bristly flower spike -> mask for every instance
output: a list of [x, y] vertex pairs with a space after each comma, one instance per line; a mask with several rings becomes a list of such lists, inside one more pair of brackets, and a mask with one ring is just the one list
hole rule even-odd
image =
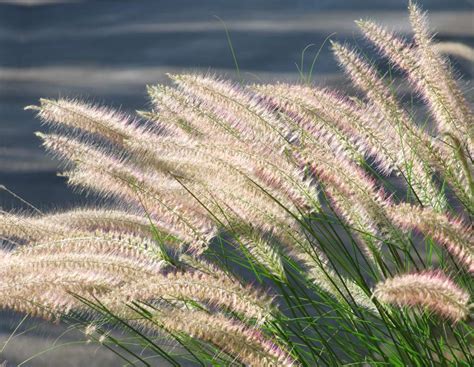
[[381, 302], [392, 304], [399, 306], [416, 307], [421, 307], [457, 322], [465, 318], [469, 315], [469, 302], [470, 296], [466, 291], [460, 288], [449, 278], [440, 271], [426, 271], [421, 273], [399, 275], [381, 282], [376, 285], [373, 295]]

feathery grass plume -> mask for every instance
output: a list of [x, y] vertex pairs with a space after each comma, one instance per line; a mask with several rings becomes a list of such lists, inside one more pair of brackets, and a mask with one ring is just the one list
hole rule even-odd
[[271, 146], [274, 149], [280, 147], [285, 147], [290, 133], [287, 126], [277, 118], [268, 107], [248, 91], [237, 84], [209, 76], [191, 75], [170, 75], [171, 79], [176, 82], [180, 89], [188, 93], [193, 93], [201, 101], [201, 105], [224, 120], [235, 121], [235, 125], [245, 140], [248, 136], [249, 140]]
[[[172, 139], [167, 139], [164, 146], [159, 155], [159, 159], [168, 163], [164, 166], [165, 171], [172, 166], [186, 167], [186, 171], [189, 176], [191, 165], [197, 168], [191, 172], [194, 180], [201, 178], [195, 174], [202, 176], [203, 170], [203, 164], [216, 171], [215, 174], [210, 176], [208, 171], [205, 176], [205, 180], [209, 181], [209, 177], [219, 177], [218, 182], [214, 186], [226, 187], [224, 183], [225, 181], [229, 182], [229, 177], [235, 176], [235, 167], [233, 172], [220, 172], [225, 164], [215, 165], [216, 159], [213, 157], [208, 157], [208, 153], [214, 153], [211, 149], [201, 147], [202, 152], [187, 146], [177, 141], [173, 147], [168, 144]], [[72, 112], [65, 117], [61, 115], [61, 109], [58, 113], [58, 105], [69, 112], [72, 108], [68, 105], [68, 101], [59, 101], [53, 105], [55, 108], [53, 112], [49, 111], [49, 115], [53, 115], [54, 120], [58, 120], [66, 118], [79, 125], [83, 129], [94, 132], [106, 124], [101, 121], [105, 119], [110, 115], [115, 116], [114, 113], [108, 110], [100, 110], [92, 106], [76, 102], [72, 105], [77, 110]], [[290, 186], [283, 181], [280, 176], [275, 176], [275, 170], [268, 169], [268, 164], [267, 167], [262, 167], [250, 168], [254, 178], [267, 183], [267, 188], [280, 188], [284, 187], [285, 191], [279, 190], [280, 191], [273, 190], [272, 194], [278, 196], [279, 201], [286, 199], [283, 204], [288, 207], [293, 204], [293, 200], [299, 201], [299, 203], [304, 203], [304, 199]], [[128, 146], [139, 150], [143, 150], [143, 143], [151, 143], [151, 150], [157, 153], [157, 147], [163, 146], [163, 140], [137, 131], [134, 136], [133, 143]], [[261, 198], [253, 201], [262, 204], [269, 201], [265, 194], [258, 190], [254, 190], [253, 196], [257, 192]], [[113, 121], [107, 126], [111, 129], [118, 130], [124, 125], [121, 121]], [[266, 209], [266, 211], [278, 216], [281, 211], [274, 208], [280, 208], [273, 202], [273, 209]], [[133, 134], [131, 127], [128, 132], [119, 135], [123, 141], [129, 138], [122, 137]], [[88, 114], [87, 124], [81, 125], [80, 123], [81, 119], [84, 114]], [[245, 219], [259, 220], [257, 218], [248, 218], [249, 213], [256, 213], [256, 210], [246, 210], [246, 214]], [[239, 189], [234, 187], [229, 187], [229, 191], [234, 192]], [[240, 163], [240, 168], [250, 161], [247, 157], [246, 162]], [[42, 110], [46, 110], [49, 105], [45, 102]], [[238, 203], [232, 202], [233, 206], [236, 207]], [[213, 182], [206, 182], [207, 187]], [[112, 137], [114, 142], [120, 140]], [[197, 157], [205, 158], [199, 161]], [[111, 134], [104, 134], [106, 138]], [[100, 125], [97, 129], [94, 124]], [[241, 185], [243, 188], [250, 185]], [[231, 153], [235, 156], [235, 150]], [[227, 160], [229, 160], [229, 154], [227, 154]], [[246, 147], [242, 147], [242, 152]], [[217, 190], [213, 186], [212, 189]], [[235, 184], [235, 179], [232, 180]]]
[[420, 145], [420, 153], [427, 162], [431, 163], [433, 168], [437, 170], [441, 175], [442, 179], [451, 186], [457, 198], [470, 214], [474, 213], [474, 178], [473, 167], [471, 159], [465, 155], [461, 143], [454, 135], [444, 134], [443, 138], [437, 138], [429, 152], [425, 150], [423, 145]]
[[105, 302], [120, 303], [135, 301], [150, 303], [154, 300], [164, 300], [168, 301], [177, 300], [200, 302], [211, 307], [217, 308], [241, 315], [246, 319], [254, 319], [260, 322], [271, 317], [273, 307], [272, 298], [258, 291], [253, 287], [241, 285], [238, 280], [228, 275], [218, 274], [208, 274], [197, 271], [187, 271], [185, 272], [172, 272], [165, 274], [148, 276], [146, 282], [138, 278], [133, 282], [127, 283], [108, 296]]
[[358, 21], [357, 23], [369, 40], [394, 64], [407, 73], [408, 78], [424, 97], [438, 125], [439, 131], [449, 131], [460, 137], [465, 134], [464, 138], [470, 138], [469, 132], [471, 128], [469, 126], [472, 117], [461, 93], [449, 73], [439, 55], [435, 54], [431, 45], [431, 37], [427, 34], [427, 30], [418, 8], [412, 5], [410, 15], [415, 34], [416, 47], [411, 47], [402, 39], [380, 26], [370, 21]]
[[[331, 117], [335, 124], [341, 124], [341, 131], [351, 136], [350, 130], [365, 132], [370, 129], [375, 132], [372, 143], [377, 146], [370, 149], [377, 150], [382, 146], [387, 153], [386, 163], [383, 168], [388, 171], [391, 166], [401, 165], [402, 158], [393, 156], [400, 155], [399, 143], [397, 145], [398, 136], [388, 133], [379, 127], [371, 126], [363, 115], [368, 109], [357, 111], [356, 107], [349, 104], [326, 92], [307, 87], [281, 85], [277, 87], [270, 86], [256, 87], [257, 90], [271, 98], [276, 94], [284, 108], [293, 108], [291, 116], [297, 116], [301, 109], [314, 109]], [[367, 208], [367, 204], [376, 194], [354, 199], [354, 193], [357, 189], [348, 188], [347, 184], [342, 184], [340, 180], [337, 184], [333, 178], [340, 176], [344, 177], [349, 173], [357, 172], [353, 166], [347, 164], [337, 172], [334, 168], [341, 165], [330, 158], [328, 152], [314, 160], [314, 166], [321, 172], [316, 174], [320, 179], [324, 178], [331, 181], [326, 188], [327, 193], [336, 205], [342, 215], [347, 219], [366, 245], [365, 249], [370, 258], [380, 245], [380, 241], [388, 232], [389, 225], [382, 231], [378, 228], [377, 221], [384, 217], [382, 207], [377, 210]], [[331, 147], [331, 136], [326, 133], [319, 132], [315, 136], [316, 140], [309, 150], [308, 156], [314, 153], [318, 146], [325, 143]], [[354, 177], [351, 185], [358, 186], [357, 182], [362, 182], [368, 179], [361, 173]], [[337, 153], [337, 161], [344, 161], [343, 156], [338, 152], [342, 149], [336, 145], [334, 149]], [[302, 138], [299, 145], [308, 145], [307, 140]], [[365, 192], [375, 193], [374, 187], [370, 187]], [[375, 115], [368, 113], [376, 121], [381, 119]], [[379, 202], [382, 206], [386, 205], [382, 196]], [[286, 107], [294, 100], [292, 107]], [[340, 189], [341, 185], [345, 185], [345, 189]], [[332, 161], [326, 165], [322, 162]], [[385, 220], [385, 224], [389, 224], [389, 220]], [[359, 121], [354, 127], [354, 121]], [[328, 169], [333, 171], [328, 173]]]
[[[467, 317], [471, 286], [468, 272], [459, 271], [456, 280], [441, 273], [453, 263], [441, 261], [440, 271], [425, 270], [431, 262], [431, 251], [419, 254], [418, 237], [408, 234], [414, 229], [427, 237], [426, 246], [431, 248], [433, 240], [447, 249], [454, 260], [473, 272], [472, 228], [457, 218], [460, 201], [472, 215], [474, 184], [467, 126], [472, 117], [443, 60], [434, 49], [420, 13], [410, 5], [416, 46], [410, 46], [382, 29], [379, 34], [370, 34], [407, 72], [417, 91], [422, 93], [441, 127], [435, 137], [419, 126], [374, 67], [346, 47], [333, 43], [334, 51], [350, 75], [354, 85], [366, 93], [364, 99], [349, 97], [325, 88], [283, 84], [246, 87], [211, 75], [172, 75], [173, 86], [148, 86], [153, 111], [139, 113], [146, 121], [103, 107], [74, 99], [41, 100], [37, 115], [57, 133], [39, 134], [46, 149], [65, 161], [68, 184], [114, 202], [112, 206], [38, 215], [0, 213], [0, 306], [54, 318], [67, 314], [78, 320], [96, 320], [100, 327], [93, 332], [93, 338], [148, 365], [147, 358], [133, 352], [139, 346], [177, 366], [181, 363], [214, 364], [334, 366], [358, 363], [396, 365], [472, 364], [468, 335], [472, 334], [469, 323], [452, 323], [391, 308], [389, 313], [382, 303], [413, 307], [420, 306], [456, 321]], [[399, 186], [383, 175], [402, 175], [410, 189], [407, 200], [398, 196]], [[117, 326], [131, 335], [123, 343], [108, 333]], [[450, 185], [457, 197], [447, 209], [443, 183]], [[164, 334], [180, 344], [178, 351], [161, 341]], [[378, 28], [371, 23], [359, 23], [369, 34]]]
[[84, 232], [98, 231], [100, 233], [106, 233], [130, 235], [139, 238], [149, 239], [162, 242], [175, 250], [180, 248], [184, 245], [183, 241], [178, 234], [173, 234], [173, 228], [167, 223], [159, 219], [159, 217], [151, 215], [142, 210], [134, 210], [119, 208], [110, 208], [106, 209], [92, 208], [84, 208], [80, 209], [75, 209], [64, 212], [53, 213], [40, 217], [39, 221], [46, 222], [57, 223], [67, 227], [69, 231], [74, 230]]
[[341, 304], [346, 306], [354, 303], [359, 307], [368, 310], [374, 314], [378, 314], [378, 310], [368, 294], [355, 282], [351, 279], [340, 275], [329, 265], [329, 261], [325, 255], [318, 251], [317, 254], [318, 259], [316, 260], [313, 254], [307, 253], [296, 253], [294, 256], [300, 260], [307, 269], [306, 272], [312, 282], [319, 288], [326, 292], [340, 302]]
[[[55, 223], [47, 220], [41, 220], [40, 218], [29, 215], [21, 215], [5, 212], [0, 212], [0, 238], [15, 242], [33, 242], [38, 240], [47, 238], [51, 239], [64, 237], [66, 233], [70, 236], [74, 236], [75, 232], [59, 223]], [[81, 233], [75, 233], [78, 235]]]
[[[16, 282], [15, 294], [11, 294], [11, 298], [28, 299], [29, 284], [21, 280], [44, 276], [46, 280], [51, 273], [59, 275], [65, 273], [83, 273], [94, 274], [98, 277], [112, 277], [115, 281], [114, 285], [110, 290], [115, 289], [121, 284], [135, 282], [137, 278], [141, 279], [154, 276], [161, 273], [167, 264], [166, 260], [154, 248], [148, 248], [141, 242], [135, 244], [116, 238], [106, 239], [95, 237], [75, 238], [34, 245], [21, 246], [16, 248], [2, 258], [0, 262], [0, 276], [6, 283], [10, 277], [15, 277], [12, 281]], [[52, 298], [50, 303], [47, 297], [56, 297], [57, 293], [52, 288], [42, 299], [47, 302], [50, 309], [57, 302]], [[53, 312], [59, 312], [63, 311], [59, 308], [49, 310]], [[38, 287], [47, 287], [47, 285], [38, 285]]]
[[[458, 161], [470, 161], [471, 165], [460, 164], [466, 181], [468, 180], [470, 199], [474, 198], [474, 192], [472, 160], [474, 152], [474, 115], [467, 101], [456, 82], [447, 60], [438, 52], [433, 44], [429, 29], [427, 17], [416, 4], [410, 1], [409, 7], [410, 19], [414, 32], [414, 38], [417, 48], [418, 61], [420, 69], [424, 71], [425, 75], [433, 79], [431, 93], [425, 91], [424, 93], [435, 119], [438, 123], [439, 131], [455, 140], [456, 144], [448, 144]], [[430, 80], [428, 86], [432, 85]]]
[[79, 231], [92, 231], [96, 230], [128, 233], [147, 238], [153, 238], [154, 228], [160, 231], [167, 232], [166, 224], [160, 222], [158, 218], [147, 218], [145, 213], [142, 211], [131, 212], [119, 209], [80, 208], [62, 212], [54, 213], [44, 216], [42, 219], [47, 222], [57, 223]]
[[8, 276], [14, 272], [18, 276], [28, 277], [28, 273], [43, 274], [50, 273], [54, 274], [62, 271], [81, 272], [93, 272], [104, 275], [108, 274], [121, 281], [122, 285], [109, 295], [107, 299], [109, 304], [120, 305], [130, 300], [149, 301], [156, 299], [180, 299], [206, 302], [212, 306], [224, 307], [232, 312], [241, 314], [248, 318], [264, 319], [271, 314], [271, 298], [259, 293], [252, 288], [241, 286], [237, 280], [222, 274], [208, 274], [197, 272], [172, 273], [162, 274], [163, 262], [158, 259], [154, 261], [152, 256], [147, 256], [147, 252], [134, 247], [127, 247], [112, 241], [102, 241], [96, 238], [85, 238], [21, 247], [2, 260], [0, 268], [0, 274]]
[[370, 102], [379, 113], [382, 118], [383, 128], [378, 127], [387, 134], [386, 142], [390, 140], [396, 145], [392, 152], [393, 157], [399, 156], [394, 161], [420, 202], [437, 210], [443, 210], [446, 206], [446, 200], [442, 192], [436, 186], [433, 181], [433, 172], [430, 166], [419, 156], [416, 147], [422, 144], [431, 145], [430, 138], [417, 128], [408, 115], [399, 105], [395, 97], [374, 68], [366, 62], [354, 51], [333, 41], [333, 51], [341, 64], [356, 86], [365, 92]]
[[[294, 232], [294, 240], [289, 242], [294, 244], [285, 249], [294, 258], [303, 261], [308, 270], [308, 275], [316, 285], [338, 299], [344, 302], [344, 290], [341, 298], [341, 288], [348, 287], [351, 289], [351, 296], [355, 303], [371, 311], [376, 311], [373, 304], [359, 286], [354, 283], [349, 279], [332, 278], [336, 275], [330, 268], [327, 260], [324, 254], [317, 247], [313, 247], [311, 252], [317, 251], [318, 262], [313, 257], [308, 256], [307, 239], [298, 234], [298, 232]], [[383, 212], [383, 207], [385, 198], [377, 193], [371, 182], [364, 174], [358, 175], [351, 175], [346, 179], [345, 184], [349, 184], [352, 188], [347, 189], [346, 194], [353, 200], [358, 200], [363, 202], [372, 201], [372, 203], [366, 205], [362, 204], [365, 207], [371, 206], [371, 212], [373, 218]], [[244, 238], [243, 243], [249, 245], [247, 249], [255, 258], [259, 262], [277, 274], [281, 275], [283, 270], [280, 266], [281, 256], [275, 257], [275, 252], [277, 249], [272, 246], [263, 248], [255, 248], [256, 243], [252, 242], [248, 244]], [[335, 162], [329, 159], [330, 155], [322, 156], [317, 156], [315, 151], [311, 151], [311, 157], [309, 161], [320, 167], [319, 162], [322, 166], [332, 167], [333, 171], [328, 170], [330, 175], [335, 173], [339, 177], [346, 177], [342, 173], [354, 172], [352, 167], [337, 171], [341, 166], [339, 161]], [[356, 182], [362, 181], [371, 188], [364, 191], [364, 188], [360, 189], [359, 195], [353, 195], [352, 191]], [[367, 250], [371, 257], [373, 251], [379, 251], [379, 248], [370, 247], [372, 248]], [[277, 227], [272, 226], [273, 233], [278, 233]], [[377, 217], [377, 223], [382, 223], [381, 219]], [[370, 195], [374, 193], [375, 199]], [[316, 175], [320, 178], [324, 176]], [[367, 230], [365, 226], [362, 230]], [[373, 233], [371, 237], [376, 237]], [[343, 186], [344, 184], [337, 183]]]
[[[77, 148], [73, 149], [73, 151], [75, 151], [79, 148], [75, 147]], [[64, 149], [64, 144], [62, 144], [62, 149]], [[110, 191], [110, 186], [108, 188]], [[97, 161], [97, 159], [93, 160], [96, 161]], [[70, 153], [69, 154], [70, 156]]]
[[416, 126], [412, 120], [399, 104], [392, 92], [379, 76], [376, 70], [353, 51], [334, 42], [333, 47], [336, 54], [355, 84], [367, 94], [368, 101], [366, 118], [378, 124], [374, 127], [384, 134], [382, 134], [383, 151], [387, 153], [392, 165], [396, 166], [404, 176], [422, 204], [441, 210], [446, 207], [446, 200], [443, 194], [433, 182], [432, 177], [435, 170], [441, 173], [443, 177], [452, 187], [463, 204], [472, 211], [472, 174], [469, 169], [459, 163], [459, 156], [463, 154], [462, 149], [451, 150], [452, 143], [441, 143], [431, 137], [424, 131]]
[[110, 196], [136, 208], [143, 208], [150, 216], [160, 218], [161, 227], [166, 228], [166, 233], [179, 242], [183, 241], [194, 246], [194, 251], [204, 251], [210, 238], [214, 236], [215, 230], [211, 221], [204, 215], [201, 206], [194, 202], [191, 198], [187, 201], [183, 199], [189, 197], [187, 193], [182, 191], [182, 187], [175, 187], [176, 182], [169, 182], [172, 186], [163, 188], [158, 185], [168, 184], [154, 174], [148, 177], [145, 186], [145, 181], [137, 181], [137, 177], [143, 177], [139, 171], [130, 171], [118, 163], [117, 167], [109, 166], [112, 170], [108, 172], [101, 170], [101, 166], [96, 167], [79, 165], [73, 170], [65, 172], [63, 175], [67, 177], [70, 185], [79, 187], [96, 192], [105, 197]]
[[130, 164], [124, 159], [117, 158], [90, 145], [77, 140], [53, 134], [47, 135], [41, 133], [45, 148], [68, 160], [72, 160], [75, 165], [74, 169], [64, 173], [71, 185], [82, 187], [95, 191], [104, 196], [112, 195], [138, 208], [143, 207], [146, 211], [159, 218], [165, 224], [168, 231], [176, 237], [193, 244], [206, 243], [208, 239], [213, 236], [213, 224], [208, 220], [202, 207], [192, 199], [175, 179], [159, 172], [152, 171], [144, 172]]
[[82, 236], [65, 236], [53, 240], [47, 239], [16, 247], [12, 250], [13, 254], [38, 255], [42, 254], [71, 253], [83, 254], [88, 251], [94, 254], [110, 254], [116, 257], [120, 257], [133, 259], [145, 264], [151, 263], [155, 267], [155, 262], [162, 263], [166, 258], [166, 252], [175, 253], [181, 252], [180, 248], [175, 246], [174, 247], [156, 243], [156, 241], [119, 233], [106, 233], [97, 231], [92, 233], [83, 233]]
[[191, 270], [198, 271], [210, 275], [212, 275], [224, 278], [228, 276], [228, 272], [225, 271], [229, 269], [224, 269], [218, 266], [206, 259], [202, 256], [196, 256], [183, 253], [179, 258], [180, 262], [186, 265], [185, 266]]
[[[347, 118], [347, 113], [355, 114], [355, 108], [350, 108], [335, 97], [329, 95], [323, 91], [312, 90], [308, 87], [300, 87], [290, 88], [284, 85], [279, 95], [291, 96], [298, 101], [291, 111], [291, 116], [302, 128], [307, 130], [312, 139], [305, 137], [300, 138], [295, 149], [297, 155], [304, 156], [306, 162], [324, 185], [326, 192], [338, 210], [354, 229], [364, 246], [364, 250], [369, 257], [373, 259], [375, 252], [378, 256], [380, 252], [381, 239], [391, 231], [390, 225], [384, 220], [383, 207], [386, 203], [385, 195], [377, 192], [378, 190], [367, 176], [358, 168], [350, 157], [344, 154], [345, 147], [340, 140], [334, 138], [335, 125], [340, 124], [340, 129], [337, 135], [345, 134], [352, 136], [348, 130], [352, 130], [348, 122], [339, 118]], [[300, 116], [300, 108], [303, 103], [312, 106], [316, 104], [320, 105], [319, 109], [335, 122], [324, 121], [318, 128], [318, 115], [313, 118], [308, 117], [303, 124]], [[257, 87], [255, 88], [270, 99], [274, 98], [273, 87]], [[326, 110], [336, 111], [340, 108], [344, 108], [346, 112], [330, 112]], [[284, 108], [288, 108], [287, 99], [284, 99]], [[306, 100], [302, 101], [302, 96], [306, 96]], [[327, 130], [324, 125], [331, 125]], [[384, 145], [391, 144], [391, 140]], [[353, 116], [352, 120], [359, 117]], [[378, 198], [374, 203], [373, 198]]]
[[[233, 193], [243, 190], [260, 197], [260, 203], [275, 208], [279, 208], [275, 200], [265, 193], [264, 189], [284, 205], [296, 213], [300, 210], [308, 210], [316, 196], [309, 182], [305, 182], [299, 168], [269, 150], [256, 149], [252, 146], [234, 143], [230, 145], [215, 143], [184, 144], [167, 139], [156, 144], [148, 142], [148, 148], [138, 142], [133, 142], [134, 146], [140, 144], [142, 149], [151, 152], [144, 159], [149, 160], [151, 165], [155, 161], [166, 162], [166, 165], [175, 166], [178, 170], [177, 175], [183, 175], [208, 187], [213, 191], [229, 189]], [[219, 135], [214, 138], [219, 139]]]
[[40, 99], [40, 106], [29, 106], [26, 108], [38, 111], [37, 116], [44, 122], [53, 126], [64, 127], [85, 131], [102, 136], [111, 141], [118, 144], [123, 144], [124, 140], [137, 135], [144, 134], [145, 130], [137, 124], [137, 121], [133, 120], [129, 116], [110, 109], [83, 102], [78, 100], [61, 98], [56, 100], [46, 99]]
[[12, 255], [7, 264], [2, 267], [0, 273], [8, 273], [12, 272], [14, 267], [16, 272], [21, 273], [35, 272], [42, 273], [55, 273], [62, 270], [84, 272], [89, 271], [98, 274], [107, 274], [123, 281], [131, 282], [138, 277], [147, 276], [151, 276], [161, 268], [161, 264], [158, 263], [150, 265], [151, 261], [147, 259], [147, 263], [143, 264], [141, 260], [126, 258], [117, 251], [108, 253], [89, 254], [76, 253], [72, 250], [68, 252], [62, 252], [47, 254], [39, 254], [35, 256], [22, 254]]
[[[232, 209], [238, 217], [281, 236], [285, 237], [280, 228], [295, 228], [295, 222], [292, 217], [313, 207], [316, 197], [314, 185], [303, 177], [301, 167], [287, 157], [287, 155], [263, 144], [259, 136], [247, 136], [243, 141], [221, 126], [241, 129], [241, 133], [253, 128], [245, 119], [248, 103], [254, 103], [252, 97], [245, 91], [211, 77], [177, 76], [179, 83], [187, 83], [196, 84], [202, 87], [194, 90], [193, 98], [206, 100], [210, 104], [197, 103], [189, 110], [190, 96], [186, 96], [192, 88], [184, 88], [179, 92], [170, 88], [151, 88], [151, 96], [156, 108], [159, 112], [157, 118], [161, 122], [160, 112], [168, 112], [171, 104], [173, 117], [179, 116], [179, 121], [188, 121], [185, 126], [194, 126], [193, 130], [185, 129], [185, 133], [190, 133], [192, 139], [200, 141], [198, 145], [194, 144], [190, 150], [181, 144], [179, 149], [171, 159], [189, 172], [189, 161], [197, 167], [196, 174], [192, 173], [193, 180], [200, 180], [212, 193], [213, 197], [217, 198], [221, 207]], [[272, 110], [265, 111], [265, 107], [253, 110], [252, 117], [258, 119], [260, 124], [268, 124], [265, 119], [272, 118], [270, 125], [282, 124], [272, 114]], [[214, 100], [215, 95], [237, 108], [233, 116], [223, 112]], [[160, 160], [172, 153], [176, 147], [170, 147], [166, 151], [156, 150], [156, 143], [142, 150], [147, 150], [157, 155]], [[281, 210], [281, 206], [292, 212], [290, 216]], [[205, 166], [207, 170], [215, 168], [212, 175], [202, 169]], [[234, 115], [241, 119], [240, 125], [236, 123]], [[194, 136], [195, 129], [200, 129], [198, 136]], [[227, 144], [218, 143], [223, 141]]]
[[464, 290], [458, 287], [453, 281], [440, 271], [426, 271], [419, 273], [398, 275], [377, 284], [374, 290], [374, 295], [380, 302], [394, 304], [399, 306], [418, 307], [422, 307], [454, 321], [460, 321], [469, 315], [469, 294]]
[[[171, 99], [175, 106], [172, 112], [173, 117], [186, 122], [202, 132], [194, 139], [192, 134], [185, 139], [193, 139], [199, 143], [189, 150], [181, 144], [177, 153], [182, 157], [190, 156], [189, 162], [194, 162], [196, 166], [214, 164], [218, 161], [229, 163], [234, 167], [234, 176], [237, 168], [267, 189], [272, 189], [272, 194], [278, 193], [273, 186], [278, 183], [287, 195], [291, 193], [290, 199], [300, 203], [308, 205], [308, 197], [314, 202], [313, 188], [301, 179], [301, 167], [296, 166], [285, 154], [257, 138], [244, 141], [235, 136], [226, 129], [221, 129], [222, 125], [227, 126], [232, 124], [234, 115], [225, 114], [206, 110], [201, 103], [193, 107], [192, 111], [188, 111], [189, 107], [189, 96], [183, 95], [184, 93], [171, 88], [164, 88], [157, 91], [153, 88], [151, 94], [152, 100], [159, 112], [158, 118], [164, 119], [160, 116], [166, 108], [162, 106], [164, 97]], [[230, 87], [230, 91], [227, 97], [228, 103], [237, 95], [243, 94], [240, 98], [250, 98], [240, 90], [235, 91]], [[150, 151], [162, 159], [162, 150], [155, 147], [161, 144], [148, 144]], [[211, 93], [214, 86], [217, 90], [213, 92], [219, 94], [220, 84], [217, 80], [206, 87], [205, 91]], [[273, 120], [277, 119], [267, 110], [263, 117], [259, 116], [260, 124], [265, 123], [263, 119], [270, 116]], [[173, 152], [176, 147], [168, 146], [165, 152], [165, 156]], [[234, 114], [245, 121], [241, 111]], [[225, 169], [221, 163], [219, 169]], [[199, 93], [193, 98], [200, 98]], [[140, 142], [133, 141], [134, 146]], [[246, 128], [251, 129], [253, 125]]]
[[100, 296], [119, 286], [121, 281], [112, 275], [99, 273], [95, 271], [72, 271], [68, 269], [53, 272], [49, 271], [39, 272], [32, 271], [22, 272], [13, 267], [11, 271], [3, 272], [0, 284], [0, 308], [9, 309], [48, 319], [56, 318], [74, 309], [84, 309], [83, 305], [74, 297], [70, 293], [80, 294], [88, 297]]
[[285, 271], [282, 259], [282, 250], [276, 245], [276, 241], [273, 240], [271, 235], [264, 236], [257, 232], [251, 230], [250, 233], [239, 236], [239, 239], [242, 245], [248, 252], [252, 261], [255, 261], [263, 266], [279, 279], [285, 281], [286, 279]]
[[299, 133], [306, 132], [299, 139], [299, 144], [308, 144], [308, 140], [314, 139], [318, 141], [325, 140], [336, 152], [348, 151], [350, 156], [356, 161], [360, 161], [363, 156], [373, 158], [382, 172], [388, 175], [394, 168], [394, 163], [386, 147], [393, 144], [375, 123], [379, 118], [375, 116], [370, 116], [368, 109], [331, 90], [315, 88], [308, 86], [279, 83], [275, 85], [256, 85], [251, 87], [261, 96], [277, 106], [279, 110], [287, 115], [289, 124], [296, 122]]
[[432, 238], [447, 249], [456, 259], [466, 267], [469, 272], [474, 273], [474, 241], [472, 227], [465, 224], [460, 220], [452, 219], [445, 214], [438, 213], [428, 208], [422, 208], [418, 206], [402, 203], [389, 208], [388, 212], [394, 223], [407, 230], [416, 230]]
[[461, 143], [459, 147], [451, 145], [449, 141], [439, 145], [439, 149], [454, 172], [449, 174], [449, 178], [454, 181], [454, 185], [460, 198], [472, 213], [472, 186], [467, 186], [468, 182], [472, 182], [472, 171], [466, 170], [464, 166], [459, 164], [459, 155], [465, 156], [467, 160], [472, 160], [472, 154], [474, 134], [472, 127], [473, 115], [462, 93], [459, 89], [448, 68], [445, 61], [433, 48], [423, 16], [417, 7], [411, 4], [410, 9], [411, 21], [415, 31], [416, 47], [410, 47], [401, 39], [392, 33], [370, 21], [359, 21], [358, 24], [368, 39], [393, 63], [405, 72], [413, 85], [426, 101], [437, 124], [439, 138], [443, 139], [443, 133], [454, 137]]
[[321, 144], [317, 150], [315, 145], [311, 150], [302, 153], [303, 158], [309, 166], [311, 170], [323, 185], [325, 191], [332, 203], [341, 213], [355, 231], [355, 236], [360, 238], [365, 251], [369, 258], [380, 257], [381, 238], [391, 239], [394, 235], [394, 230], [385, 212], [386, 207], [391, 202], [383, 191], [377, 187], [374, 181], [362, 169], [352, 162], [342, 159], [329, 151]]
[[175, 309], [173, 310], [161, 312], [154, 317], [154, 321], [170, 332], [180, 332], [211, 343], [221, 350], [229, 354], [245, 365], [254, 366], [297, 366], [298, 364], [291, 356], [273, 341], [269, 339], [257, 329], [252, 328], [236, 320], [230, 319], [222, 315], [216, 314], [209, 314], [202, 311], [187, 311]]
[[155, 122], [157, 122], [175, 135], [180, 137], [205, 138], [213, 133], [212, 135], [222, 135], [227, 141], [231, 140], [235, 140], [239, 138], [239, 132], [234, 125], [234, 119], [221, 121], [217, 116], [210, 111], [201, 108], [201, 104], [196, 96], [188, 94], [181, 90], [171, 87], [161, 85], [147, 86], [149, 96], [154, 107], [153, 111], [144, 115]]
[[[473, 153], [473, 145], [474, 133], [473, 126], [474, 120], [473, 115], [465, 98], [456, 83], [453, 77], [446, 60], [437, 52], [433, 46], [426, 15], [422, 13], [419, 7], [410, 0], [409, 8], [410, 21], [414, 31], [414, 39], [416, 43], [419, 66], [423, 70], [425, 75], [431, 77], [435, 83], [433, 85], [435, 89], [433, 95], [441, 105], [437, 107], [439, 114], [433, 114], [441, 125], [450, 126], [449, 131], [457, 133], [460, 138], [466, 139], [471, 157]], [[434, 108], [436, 103], [430, 103]], [[466, 136], [462, 135], [464, 133], [468, 134]]]
[[178, 242], [176, 248], [180, 245], [179, 240], [170, 235], [167, 226], [154, 218], [147, 219], [145, 214], [140, 215], [115, 209], [88, 209], [84, 208], [44, 215], [17, 215], [10, 213], [0, 213], [0, 236], [4, 239], [17, 243], [20, 241], [29, 243], [86, 237], [95, 232], [96, 237], [100, 238], [107, 237], [107, 233], [111, 233], [117, 237], [120, 234], [134, 236], [147, 242], [151, 239], [156, 239], [157, 233], [169, 243]]

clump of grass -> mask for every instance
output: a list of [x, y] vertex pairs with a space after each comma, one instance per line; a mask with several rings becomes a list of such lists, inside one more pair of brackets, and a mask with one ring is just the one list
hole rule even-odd
[[[410, 18], [416, 36], [411, 44], [370, 21], [357, 22], [364, 33], [394, 65], [403, 71], [416, 92], [425, 100], [435, 126], [432, 132], [420, 126], [394, 93], [392, 83], [356, 51], [337, 43], [332, 44], [335, 56], [363, 97], [351, 97], [320, 87], [287, 84], [242, 86], [212, 75], [169, 75], [174, 85], [148, 87], [153, 110], [140, 113], [142, 119], [73, 99], [41, 100], [39, 106], [30, 106], [53, 131], [39, 135], [46, 149], [66, 162], [65, 176], [70, 184], [87, 192], [96, 192], [115, 203], [113, 207], [80, 209], [34, 216], [1, 213], [0, 234], [10, 245], [1, 252], [0, 306], [48, 318], [64, 318], [85, 324], [84, 333], [139, 366], [152, 364], [133, 350], [137, 344], [173, 366], [190, 360], [197, 365], [307, 366], [356, 364], [373, 365], [472, 365], [471, 308], [474, 240], [470, 223], [473, 215], [472, 112], [451, 74], [448, 64], [432, 44], [423, 13], [411, 3]], [[113, 338], [113, 328], [120, 328], [131, 334], [133, 342]], [[398, 177], [404, 189], [393, 190], [389, 178]], [[162, 340], [163, 336], [176, 342], [173, 348]]]

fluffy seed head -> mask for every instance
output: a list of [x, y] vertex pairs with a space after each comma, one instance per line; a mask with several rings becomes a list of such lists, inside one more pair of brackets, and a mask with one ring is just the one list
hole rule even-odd
[[377, 284], [374, 290], [374, 295], [380, 302], [410, 307], [421, 307], [425, 309], [436, 313], [444, 317], [457, 321], [464, 319], [469, 313], [469, 294], [464, 290], [460, 288], [449, 278], [440, 271], [424, 271], [426, 272], [401, 275], [386, 280]]

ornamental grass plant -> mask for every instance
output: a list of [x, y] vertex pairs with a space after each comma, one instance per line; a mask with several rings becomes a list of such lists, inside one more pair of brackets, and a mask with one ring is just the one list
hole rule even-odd
[[308, 83], [252, 85], [232, 82], [210, 74], [169, 75], [171, 86], [157, 85], [147, 87], [152, 109], [133, 116], [75, 99], [40, 100], [39, 106], [29, 106], [50, 129], [48, 133], [37, 133], [47, 151], [64, 161], [63, 177], [76, 189], [103, 197], [103, 205], [43, 214], [1, 212], [0, 306], [34, 316], [73, 323], [84, 331], [85, 337], [115, 351], [128, 365], [371, 366], [469, 366], [474, 364], [472, 311], [474, 248], [471, 222], [474, 210], [473, 157], [473, 114], [450, 65], [433, 43], [424, 14], [412, 3], [409, 12], [414, 35], [409, 41], [370, 21], [356, 22], [365, 36], [410, 86], [409, 94], [423, 101], [427, 115], [418, 114], [398, 97], [398, 79], [383, 73], [352, 46], [331, 42], [335, 57], [359, 93], [352, 95]]

